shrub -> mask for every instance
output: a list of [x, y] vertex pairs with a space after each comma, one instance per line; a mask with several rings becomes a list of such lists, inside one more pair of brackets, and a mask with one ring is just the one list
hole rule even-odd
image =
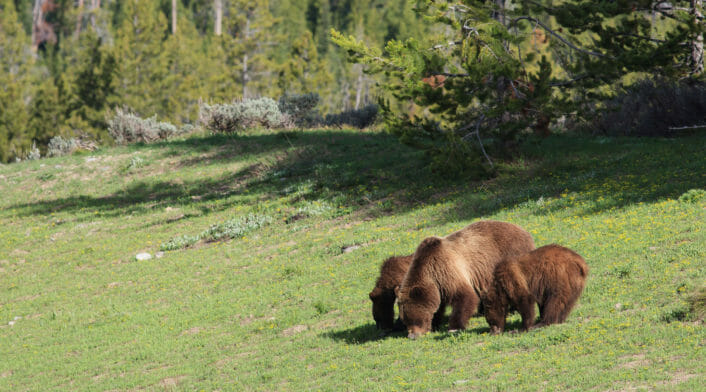
[[201, 233], [195, 236], [187, 235], [178, 236], [171, 239], [165, 243], [161, 244], [160, 249], [163, 251], [175, 250], [188, 247], [201, 240], [209, 242], [217, 241], [223, 239], [242, 238], [246, 233], [272, 222], [272, 218], [268, 216], [250, 214], [246, 216], [230, 220], [220, 224], [213, 225]]
[[36, 143], [37, 142], [33, 142], [30, 151], [27, 156], [26, 160], [37, 160], [41, 158], [41, 154], [39, 149], [37, 148]]
[[74, 138], [69, 138], [65, 139], [60, 136], [56, 136], [51, 138], [48, 144], [48, 150], [47, 155], [50, 157], [61, 156], [70, 154], [79, 148], [78, 140]]
[[155, 117], [143, 119], [136, 115], [125, 110], [118, 108], [114, 117], [108, 121], [108, 131], [115, 141], [119, 144], [125, 144], [137, 142], [143, 142], [148, 143], [160, 140], [166, 139], [179, 133], [178, 129], [172, 124], [165, 122], [158, 122]]
[[262, 126], [268, 128], [276, 128], [281, 126], [284, 122], [285, 118], [280, 111], [276, 102], [269, 98], [260, 98], [233, 102], [229, 104], [216, 104], [212, 105], [201, 103], [199, 111], [199, 121], [206, 128], [214, 132], [233, 133], [249, 128], [257, 126]]
[[239, 238], [244, 236], [248, 232], [256, 229], [271, 222], [272, 219], [268, 216], [250, 214], [247, 216], [234, 219], [221, 224], [213, 225], [201, 234], [201, 237], [207, 241], [216, 241], [222, 239]]
[[378, 114], [378, 106], [374, 104], [370, 104], [360, 109], [344, 111], [339, 113], [326, 115], [323, 121], [323, 125], [336, 127], [351, 126], [362, 129], [371, 125], [376, 121]]
[[187, 247], [191, 246], [200, 240], [199, 236], [182, 235], [182, 236], [175, 237], [171, 239], [165, 243], [161, 244], [160, 249], [162, 251], [167, 251], [176, 250]]
[[287, 116], [294, 125], [302, 127], [312, 126], [320, 121], [319, 118], [318, 113], [314, 110], [320, 101], [320, 96], [316, 93], [311, 93], [299, 95], [295, 94], [290, 95], [286, 94], [280, 97], [278, 105], [280, 111]]
[[706, 198], [706, 190], [695, 188], [696, 189], [691, 189], [686, 192], [680, 196], [678, 200], [683, 203], [695, 203], [701, 200]]
[[706, 121], [704, 114], [706, 110], [706, 84], [699, 82], [682, 82], [676, 83], [661, 81], [642, 80], [629, 87], [622, 93], [607, 103], [607, 107], [598, 121], [597, 128], [604, 133], [608, 135], [641, 136], [674, 136], [681, 130], [669, 128], [705, 125]]

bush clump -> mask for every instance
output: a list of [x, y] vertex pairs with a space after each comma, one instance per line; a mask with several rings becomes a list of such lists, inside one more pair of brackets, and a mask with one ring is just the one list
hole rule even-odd
[[201, 234], [201, 238], [207, 241], [215, 241], [223, 239], [240, 238], [244, 236], [248, 232], [254, 230], [271, 222], [271, 218], [268, 216], [250, 214], [246, 216], [227, 221], [223, 223], [212, 226]]
[[108, 121], [108, 131], [115, 141], [119, 144], [125, 144], [139, 142], [149, 143], [169, 138], [179, 133], [178, 129], [170, 123], [157, 121], [156, 116], [148, 119], [143, 119], [129, 111], [118, 108], [114, 117]]
[[279, 109], [284, 115], [288, 117], [287, 120], [294, 125], [301, 127], [313, 126], [319, 122], [320, 117], [315, 110], [320, 101], [320, 96], [316, 93], [310, 93], [308, 94], [286, 94], [280, 97], [278, 105]]
[[199, 121], [208, 130], [221, 133], [235, 133], [252, 127], [261, 126], [267, 128], [276, 128], [283, 125], [285, 118], [279, 108], [278, 104], [273, 100], [269, 98], [260, 98], [256, 99], [248, 99], [240, 101], [236, 101], [229, 104], [217, 104], [211, 105], [204, 103], [200, 104], [199, 115]]
[[691, 189], [686, 192], [679, 197], [679, 202], [686, 203], [695, 203], [701, 200], [706, 199], [706, 190], [695, 188], [696, 189]]
[[56, 136], [51, 138], [48, 144], [47, 156], [52, 157], [68, 155], [79, 149], [79, 144], [76, 138], [64, 138], [60, 136]]
[[371, 104], [363, 107], [364, 108], [344, 111], [339, 113], [326, 115], [323, 121], [323, 125], [327, 126], [336, 127], [351, 126], [362, 129], [374, 124], [377, 119], [379, 110], [377, 105]]
[[597, 128], [607, 135], [634, 136], [675, 136], [684, 129], [673, 129], [685, 126], [687, 130], [691, 127], [702, 125], [706, 128], [706, 83], [693, 81], [676, 83], [663, 81], [642, 80], [629, 87], [622, 93], [607, 103], [606, 109], [598, 121]]
[[201, 240], [208, 242], [212, 242], [220, 240], [239, 238], [243, 237], [247, 233], [272, 222], [272, 218], [269, 216], [250, 214], [243, 217], [233, 219], [220, 224], [213, 225], [206, 230], [199, 234], [194, 236], [190, 235], [183, 235], [172, 238], [165, 243], [161, 244], [160, 249], [163, 251], [175, 250], [191, 246]]

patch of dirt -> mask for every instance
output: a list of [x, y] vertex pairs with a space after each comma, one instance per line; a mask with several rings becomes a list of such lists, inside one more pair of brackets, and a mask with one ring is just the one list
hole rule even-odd
[[665, 385], [676, 385], [684, 382], [692, 378], [698, 376], [695, 374], [687, 373], [683, 371], [679, 371], [673, 374], [672, 373], [672, 377], [670, 381], [663, 382], [662, 384]]
[[296, 325], [286, 329], [282, 331], [282, 335], [285, 336], [291, 336], [299, 333], [304, 331], [308, 329], [308, 326], [300, 324], [301, 325]]
[[187, 335], [192, 335], [197, 334], [202, 331], [203, 331], [203, 328], [199, 327], [194, 327], [184, 331], [180, 334], [180, 336]]
[[172, 388], [176, 387], [179, 383], [185, 379], [186, 379], [186, 376], [179, 376], [175, 377], [172, 377], [166, 378], [160, 381], [159, 385], [164, 388]]
[[625, 369], [631, 369], [639, 367], [647, 367], [652, 363], [646, 359], [644, 354], [636, 354], [634, 355], [629, 355], [620, 358], [623, 359], [631, 359], [631, 360], [620, 365], [619, 367]]
[[11, 371], [4, 371], [6, 372], [0, 373], [0, 378], [5, 378], [9, 377], [14, 373]]

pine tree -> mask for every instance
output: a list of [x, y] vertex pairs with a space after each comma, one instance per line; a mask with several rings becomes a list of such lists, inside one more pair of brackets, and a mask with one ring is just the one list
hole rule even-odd
[[231, 70], [231, 78], [240, 88], [240, 97], [245, 98], [251, 98], [266, 95], [276, 87], [273, 73], [274, 65], [271, 61], [271, 52], [273, 47], [277, 42], [277, 38], [272, 34], [276, 20], [270, 12], [269, 0], [232, 0], [228, 7], [228, 14], [225, 23], [227, 33], [223, 38], [223, 43], [228, 65]]
[[34, 60], [29, 50], [30, 42], [20, 23], [12, 0], [0, 0], [0, 53], [2, 53], [2, 60], [0, 64], [0, 162], [7, 162], [16, 157], [23, 158], [31, 145], [31, 136], [27, 132], [28, 113], [24, 103], [30, 94], [31, 72]]
[[134, 0], [126, 0], [121, 6], [120, 12], [121, 16], [115, 39], [115, 54], [119, 60], [118, 82], [116, 88], [116, 94], [121, 98], [121, 104], [126, 106], [144, 116], [164, 116], [166, 112], [165, 102], [168, 98], [165, 92], [160, 89], [160, 84], [168, 75], [166, 56], [164, 48], [164, 41], [168, 27], [167, 21], [163, 13], [159, 12], [153, 2]]

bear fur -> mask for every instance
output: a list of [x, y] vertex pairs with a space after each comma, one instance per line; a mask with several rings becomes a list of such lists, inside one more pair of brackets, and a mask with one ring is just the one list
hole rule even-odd
[[449, 318], [449, 330], [465, 329], [470, 318], [478, 309], [480, 302], [480, 295], [491, 287], [495, 267], [499, 262], [507, 257], [525, 254], [534, 249], [534, 242], [530, 234], [519, 226], [507, 222], [491, 221], [479, 221], [445, 237], [429, 237], [422, 241], [413, 255], [413, 260], [403, 281], [396, 293], [401, 318], [406, 327], [410, 338], [415, 338], [431, 330], [433, 318], [437, 311], [449, 304], [453, 308]]
[[397, 329], [398, 325], [394, 319], [395, 314], [394, 308], [396, 297], [394, 289], [400, 285], [412, 261], [412, 255], [407, 256], [394, 256], [390, 257], [384, 261], [380, 268], [380, 274], [373, 289], [369, 294], [370, 299], [372, 302], [372, 313], [378, 329]]
[[[486, 292], [483, 298], [486, 308], [485, 316], [492, 334], [503, 333], [505, 320], [509, 306], [518, 310], [522, 317], [522, 327], [523, 331], [565, 321], [583, 290], [588, 272], [588, 267], [583, 258], [572, 250], [555, 244], [551, 244], [539, 248], [522, 256], [509, 258], [498, 264], [494, 272], [494, 281], [491, 289]], [[539, 305], [540, 321], [535, 325], [535, 303]]]

